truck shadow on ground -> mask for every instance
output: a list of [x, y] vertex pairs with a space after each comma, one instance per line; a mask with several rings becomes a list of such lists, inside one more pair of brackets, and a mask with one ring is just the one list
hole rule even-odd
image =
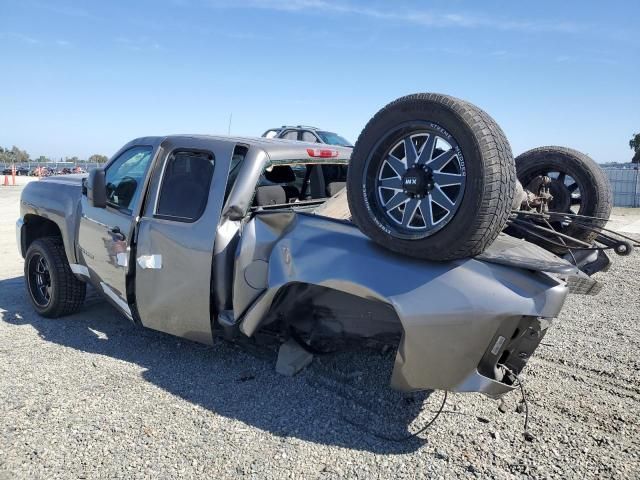
[[141, 375], [147, 381], [184, 400], [201, 406], [217, 414], [232, 418], [282, 437], [293, 437], [312, 442], [380, 453], [408, 453], [418, 449], [426, 442], [415, 437], [402, 443], [378, 438], [372, 431], [388, 436], [401, 437], [427, 423], [440, 402], [440, 394], [423, 406], [430, 393], [404, 394], [394, 391], [388, 386], [393, 360], [392, 352], [385, 355], [374, 351], [363, 351], [334, 354], [317, 358], [311, 366], [293, 378], [280, 376], [275, 371], [275, 350], [259, 349], [251, 353], [233, 343], [218, 340], [210, 347], [135, 326], [94, 293], [90, 293], [80, 313], [61, 319], [46, 319], [35, 314], [26, 297], [22, 276], [0, 281], [0, 309], [4, 309], [3, 322], [15, 325], [31, 325], [43, 340], [93, 354], [103, 355], [135, 364], [146, 369]]

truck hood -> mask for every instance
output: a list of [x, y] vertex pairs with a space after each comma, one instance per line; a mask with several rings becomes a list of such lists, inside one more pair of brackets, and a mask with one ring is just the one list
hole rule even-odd
[[82, 186], [82, 180], [88, 176], [88, 174], [70, 174], [68, 175], [62, 175], [58, 176], [46, 177], [40, 180], [41, 182], [52, 183], [61, 183], [69, 185], [73, 185]]

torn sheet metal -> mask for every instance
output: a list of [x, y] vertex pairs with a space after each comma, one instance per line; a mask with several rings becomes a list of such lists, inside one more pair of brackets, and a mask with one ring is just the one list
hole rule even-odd
[[[557, 317], [568, 292], [564, 282], [544, 273], [513, 267], [519, 257], [516, 245], [509, 245], [509, 266], [490, 261], [471, 258], [447, 262], [429, 262], [394, 254], [374, 244], [351, 223], [308, 214], [285, 212], [257, 214], [245, 227], [236, 258], [233, 303], [234, 315], [240, 322], [240, 331], [250, 336], [263, 325], [275, 298], [282, 292], [296, 292], [291, 286], [300, 284], [315, 285], [392, 307], [403, 331], [391, 380], [392, 386], [403, 391], [442, 389], [454, 391], [478, 391], [494, 397], [511, 390], [513, 386], [495, 380], [478, 372], [478, 364], [495, 343], [496, 331], [515, 329], [523, 317]], [[267, 262], [268, 269], [256, 269], [256, 261]], [[540, 269], [548, 268], [545, 257], [540, 257]], [[265, 288], [257, 288], [263, 281]]]

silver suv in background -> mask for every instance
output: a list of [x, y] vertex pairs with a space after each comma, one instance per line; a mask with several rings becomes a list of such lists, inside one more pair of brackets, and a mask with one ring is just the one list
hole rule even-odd
[[314, 143], [320, 143], [353, 148], [353, 144], [343, 137], [335, 133], [310, 126], [298, 125], [296, 126], [284, 126], [270, 129], [263, 133], [262, 137], [269, 138], [277, 138], [302, 141]]

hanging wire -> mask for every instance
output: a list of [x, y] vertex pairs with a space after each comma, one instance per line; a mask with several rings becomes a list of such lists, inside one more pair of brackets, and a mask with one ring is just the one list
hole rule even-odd
[[512, 375], [517, 382], [517, 386], [520, 388], [522, 399], [522, 403], [524, 404], [525, 412], [524, 428], [523, 433], [524, 438], [528, 441], [532, 441], [534, 439], [533, 435], [529, 432], [528, 428], [529, 418], [529, 407], [527, 398], [523, 382], [519, 375], [518, 375], [512, 370], [504, 364], [497, 364], [501, 367], [505, 369], [508, 373]]
[[342, 419], [347, 423], [361, 430], [370, 435], [383, 440], [397, 442], [404, 442], [416, 437], [432, 426], [442, 413], [446, 403], [448, 395], [448, 391], [445, 390], [443, 399], [439, 409], [437, 411], [433, 418], [424, 426], [417, 431], [404, 436], [392, 436], [379, 432], [373, 430], [364, 425], [357, 423], [350, 419], [342, 415]]

